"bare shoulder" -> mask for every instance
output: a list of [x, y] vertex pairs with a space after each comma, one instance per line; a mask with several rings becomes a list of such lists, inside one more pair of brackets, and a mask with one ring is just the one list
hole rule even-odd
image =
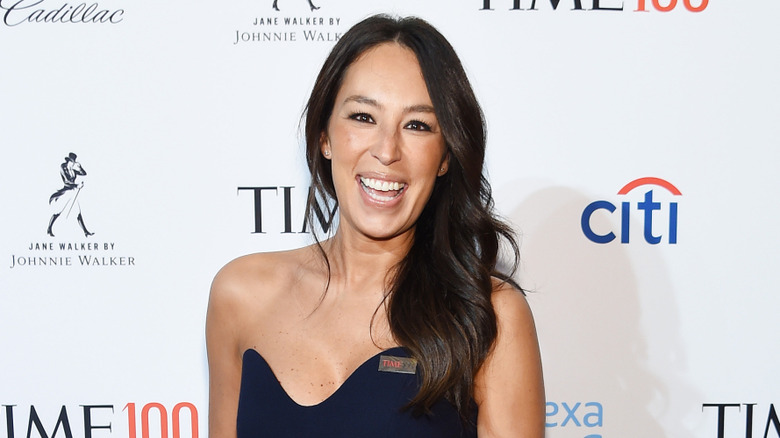
[[491, 300], [498, 319], [499, 327], [500, 332], [502, 326], [509, 325], [508, 329], [514, 326], [521, 325], [517, 328], [527, 327], [529, 324], [533, 327], [533, 318], [532, 313], [524, 294], [509, 283], [494, 279], [494, 288]]
[[498, 330], [498, 335], [491, 353], [486, 362], [486, 375], [512, 368], [519, 363], [527, 366], [529, 372], [537, 372], [536, 366], [540, 366], [540, 357], [537, 334], [532, 311], [523, 293], [510, 284], [496, 280], [494, 284], [494, 291], [491, 298], [497, 320]]
[[301, 267], [306, 265], [306, 261], [311, 258], [312, 251], [310, 247], [292, 250], [276, 252], [249, 254], [235, 259], [226, 264], [216, 275], [212, 283], [211, 290], [212, 297], [219, 299], [243, 299], [252, 297], [260, 291], [267, 293], [272, 293], [276, 290], [275, 286], [290, 280], [292, 274], [299, 271]]
[[274, 253], [253, 254], [240, 257], [231, 261], [221, 268], [212, 281], [209, 302], [209, 312], [227, 313], [236, 316], [240, 315], [240, 310], [246, 308], [247, 304], [257, 299], [258, 291], [274, 289], [266, 287], [275, 283], [273, 266], [277, 263], [278, 255]]
[[235, 421], [240, 384], [241, 356], [251, 341], [253, 334], [264, 329], [260, 322], [266, 320], [264, 315], [274, 312], [293, 273], [305, 255], [306, 249], [274, 253], [254, 254], [240, 257], [226, 264], [216, 275], [212, 283], [206, 319], [206, 340], [209, 368], [209, 436], [236, 437]]
[[311, 256], [312, 250], [308, 247], [295, 250], [247, 255], [235, 259], [226, 264], [216, 275], [211, 285], [207, 319], [207, 332], [211, 326], [219, 325], [222, 332], [237, 341], [239, 333], [246, 333], [244, 325], [255, 319], [274, 305], [283, 293], [289, 289], [290, 285], [301, 272], [301, 268]]
[[544, 433], [544, 422], [545, 402], [540, 355], [535, 326], [531, 310], [522, 292], [508, 284], [495, 280], [492, 300], [498, 323], [498, 335], [492, 350], [476, 377], [475, 384], [475, 398], [479, 406], [478, 426], [480, 437], [542, 437]]
[[250, 254], [239, 257], [231, 261], [221, 268], [215, 277], [212, 285], [212, 289], [231, 288], [241, 288], [259, 280], [264, 281], [271, 280], [278, 268], [290, 262], [295, 258], [293, 255], [301, 250]]

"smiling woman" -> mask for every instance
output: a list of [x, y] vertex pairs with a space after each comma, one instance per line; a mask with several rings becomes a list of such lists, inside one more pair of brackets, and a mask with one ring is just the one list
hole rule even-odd
[[319, 73], [306, 110], [306, 152], [313, 188], [309, 201], [309, 220], [313, 220], [318, 200], [336, 201], [339, 227], [330, 238], [298, 250], [245, 256], [228, 263], [214, 279], [207, 320], [207, 338], [210, 373], [210, 436], [215, 437], [363, 437], [542, 437], [544, 432], [544, 396], [538, 347], [531, 312], [509, 273], [497, 271], [499, 244], [503, 238], [518, 257], [512, 231], [493, 214], [490, 186], [483, 175], [485, 137], [483, 116], [458, 57], [444, 37], [422, 19], [375, 16], [358, 23], [339, 40]]
[[437, 177], [447, 172], [446, 147], [415, 53], [393, 41], [376, 46], [363, 53], [346, 71], [326, 130], [323, 134], [321, 148], [325, 158], [331, 160], [332, 179], [340, 209], [340, 223], [344, 233], [356, 233], [371, 239], [401, 238], [410, 241], [414, 226], [430, 196]]

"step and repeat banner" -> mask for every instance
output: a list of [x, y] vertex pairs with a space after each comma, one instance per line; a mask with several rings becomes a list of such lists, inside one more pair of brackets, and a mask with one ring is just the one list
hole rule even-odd
[[499, 210], [521, 235], [522, 266], [516, 278], [526, 289], [537, 322], [547, 383], [547, 438], [780, 438], [780, 359], [778, 311], [780, 307], [780, 171], [780, 3], [768, 0], [458, 0], [369, 2], [353, 0], [231, 0], [220, 2], [97, 0], [0, 0], [0, 125], [3, 166], [0, 191], [0, 438], [193, 438], [207, 436], [207, 372], [203, 326], [210, 282], [221, 265], [242, 254], [308, 245], [312, 229], [329, 231], [331, 223], [304, 224], [303, 213], [308, 184], [299, 125], [301, 114], [318, 69], [332, 46], [351, 25], [374, 12], [422, 16], [440, 29], [460, 54], [489, 121], [488, 170]]

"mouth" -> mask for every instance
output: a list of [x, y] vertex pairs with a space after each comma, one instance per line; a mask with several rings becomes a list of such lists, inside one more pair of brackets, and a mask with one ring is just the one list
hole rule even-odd
[[407, 186], [405, 183], [394, 181], [390, 181], [364, 177], [360, 175], [359, 179], [361, 188], [370, 198], [379, 202], [389, 202], [399, 197], [404, 191]]

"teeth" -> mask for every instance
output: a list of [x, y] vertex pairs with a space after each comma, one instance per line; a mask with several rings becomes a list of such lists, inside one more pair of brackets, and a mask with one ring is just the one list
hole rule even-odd
[[386, 192], [389, 191], [397, 191], [405, 187], [405, 184], [397, 182], [392, 182], [379, 180], [370, 178], [360, 177], [361, 182], [366, 186], [374, 190]]

